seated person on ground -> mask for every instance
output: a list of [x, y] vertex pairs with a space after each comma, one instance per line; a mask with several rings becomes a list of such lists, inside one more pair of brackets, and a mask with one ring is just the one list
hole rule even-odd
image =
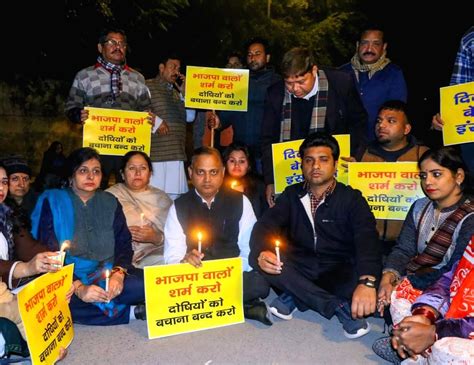
[[[349, 338], [356, 338], [364, 335], [370, 331], [369, 323], [363, 318], [375, 312], [376, 298], [376, 282], [379, 278], [382, 264], [374, 217], [366, 201], [360, 192], [336, 181], [334, 177], [339, 156], [339, 145], [333, 137], [325, 133], [316, 132], [309, 135], [302, 144], [299, 151], [301, 157], [304, 182], [287, 187], [277, 200], [274, 207], [266, 211], [252, 230], [250, 264], [261, 272], [271, 285], [283, 294], [270, 305], [273, 313], [284, 319], [290, 319], [296, 304], [299, 309], [311, 309], [330, 319], [334, 314], [342, 324], [345, 336]], [[279, 262], [275, 254], [275, 239], [281, 240], [281, 261]]]
[[398, 364], [402, 360], [409, 356], [417, 361], [407, 360], [403, 364], [427, 364], [434, 365], [457, 364], [474, 364], [474, 344], [473, 340], [474, 328], [474, 314], [472, 308], [472, 294], [474, 290], [474, 235], [460, 261], [454, 265], [450, 271], [446, 273], [420, 295], [411, 307], [411, 313], [400, 322], [393, 330], [393, 337], [384, 337], [376, 341], [373, 346], [374, 351], [385, 360]]
[[[60, 244], [66, 240], [72, 241], [70, 247], [66, 252], [65, 264], [74, 263], [74, 292], [70, 304], [73, 322], [92, 325], [112, 325], [128, 323], [131, 318], [138, 317], [144, 320], [144, 293], [143, 270], [134, 268], [132, 264], [133, 249], [131, 244], [132, 238], [127, 226], [121, 205], [113, 195], [99, 189], [102, 176], [100, 157], [93, 148], [81, 148], [72, 152], [68, 157], [67, 166], [70, 188], [47, 190], [40, 196], [32, 218], [32, 234], [54, 250], [59, 250]], [[110, 274], [108, 291], [104, 290], [106, 272]]]
[[165, 192], [150, 185], [150, 178], [153, 172], [151, 160], [144, 152], [136, 151], [130, 151], [123, 157], [122, 164], [120, 169], [124, 182], [115, 184], [106, 191], [111, 193], [118, 199], [122, 206], [132, 238], [132, 246], [134, 253], [132, 262], [135, 267], [143, 268], [144, 266], [163, 264], [164, 226], [172, 201]]
[[[165, 247], [164, 254], [166, 264], [187, 263], [197, 267], [201, 266], [201, 260], [221, 259], [235, 257], [241, 257], [243, 261], [243, 291], [244, 313], [246, 318], [258, 320], [267, 325], [272, 325], [265, 303], [259, 300], [268, 296], [269, 288], [267, 283], [257, 271], [252, 271], [248, 264], [249, 244], [250, 235], [256, 219], [250, 202], [246, 196], [241, 193], [223, 185], [224, 175], [224, 167], [221, 156], [218, 150], [208, 147], [202, 147], [195, 150], [188, 172], [194, 188], [175, 200], [170, 209], [165, 228]], [[192, 233], [198, 229], [202, 229], [210, 241], [202, 247], [202, 253], [197, 250], [197, 238]]]
[[378, 308], [381, 314], [390, 303], [390, 312], [392, 319], [395, 324], [408, 315], [411, 304], [420, 292], [432, 284], [446, 272], [450, 270], [453, 264], [460, 259], [474, 231], [474, 205], [469, 189], [467, 169], [460, 155], [454, 147], [443, 147], [437, 150], [428, 150], [420, 157], [419, 162], [421, 185], [426, 197], [419, 199], [413, 203], [408, 213], [399, 237], [384, 266], [382, 278], [378, 292]]

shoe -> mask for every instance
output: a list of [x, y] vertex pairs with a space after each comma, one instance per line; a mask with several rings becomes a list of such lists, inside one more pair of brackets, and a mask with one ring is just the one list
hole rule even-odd
[[145, 304], [139, 304], [135, 306], [134, 311], [135, 318], [141, 320], [146, 320], [146, 309]]
[[351, 339], [355, 339], [363, 336], [370, 332], [370, 326], [368, 322], [364, 319], [353, 319], [351, 314], [351, 310], [348, 302], [344, 302], [337, 307], [335, 313], [336, 316], [343, 326], [344, 332], [344, 337]]
[[400, 364], [403, 359], [400, 358], [397, 353], [393, 348], [391, 344], [391, 336], [386, 336], [388, 337], [383, 337], [378, 339], [373, 343], [372, 348], [375, 353], [380, 357], [385, 360], [394, 364]]
[[269, 312], [266, 303], [260, 300], [256, 300], [248, 303], [244, 303], [244, 314], [245, 318], [256, 320], [266, 325], [271, 326], [273, 323]]
[[270, 312], [277, 317], [286, 320], [290, 320], [293, 318], [293, 314], [297, 309], [296, 305], [293, 298], [290, 294], [284, 293], [278, 297], [273, 300], [270, 304]]

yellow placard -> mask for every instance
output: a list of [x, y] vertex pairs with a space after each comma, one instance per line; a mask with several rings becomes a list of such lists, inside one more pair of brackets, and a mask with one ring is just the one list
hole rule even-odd
[[[304, 181], [304, 178], [301, 169], [301, 160], [298, 151], [304, 139], [272, 144], [273, 168], [274, 173], [275, 193], [278, 194], [284, 191], [285, 188], [296, 183]], [[343, 135], [332, 135], [338, 141], [341, 157], [350, 157], [350, 135], [347, 134]], [[347, 184], [348, 178], [347, 170], [340, 165], [346, 162], [339, 158], [336, 179], [342, 183]]]
[[188, 108], [197, 108], [213, 110], [247, 111], [248, 90], [249, 78], [249, 70], [239, 69], [225, 69], [205, 67], [187, 66], [186, 71], [185, 98], [185, 106]]
[[440, 109], [441, 117], [445, 123], [442, 130], [443, 134], [443, 142], [445, 146], [450, 145], [474, 142], [474, 82], [466, 83], [440, 88], [440, 97], [441, 105]]
[[66, 301], [66, 294], [72, 285], [74, 264], [71, 264], [54, 273], [48, 273], [41, 276], [29, 283], [22, 289], [18, 292], [18, 302], [20, 313], [25, 329], [29, 351], [33, 364], [54, 364], [58, 358], [60, 347], [67, 348], [73, 340], [74, 332], [69, 305]]
[[89, 147], [94, 148], [102, 155], [111, 155], [122, 156], [129, 151], [143, 151], [149, 155], [150, 151], [151, 137], [151, 126], [147, 118], [149, 113], [143, 112], [127, 111], [112, 109], [87, 107], [84, 109], [89, 110], [89, 116], [84, 125], [83, 134], [83, 147]]
[[242, 299], [243, 288], [242, 279], [242, 258], [237, 258], [203, 261], [201, 268], [196, 268], [188, 263], [158, 266], [149, 266], [144, 268], [148, 335], [150, 339], [230, 325], [244, 322]]
[[355, 189], [360, 190], [367, 201], [376, 219], [404, 220], [410, 207], [414, 201], [424, 196], [419, 180], [419, 170], [416, 162], [384, 162], [380, 163], [368, 162], [357, 162], [353, 163], [349, 163], [349, 185]]

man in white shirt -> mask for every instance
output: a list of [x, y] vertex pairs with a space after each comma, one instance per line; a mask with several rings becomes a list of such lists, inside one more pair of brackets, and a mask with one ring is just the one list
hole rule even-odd
[[[223, 186], [224, 174], [225, 169], [219, 151], [209, 147], [202, 147], [195, 150], [191, 164], [188, 170], [194, 188], [175, 200], [169, 212], [165, 227], [165, 239], [164, 258], [166, 264], [183, 263], [189, 263], [196, 267], [201, 266], [201, 260], [241, 257], [243, 261], [243, 287], [244, 313], [246, 318], [255, 319], [267, 325], [272, 324], [266, 305], [260, 298], [266, 297], [269, 292], [269, 285], [258, 272], [251, 270], [248, 264], [249, 244], [250, 237], [256, 218], [250, 202], [243, 194]], [[191, 233], [200, 230], [206, 233], [206, 241], [202, 246], [201, 252], [197, 249], [198, 243], [196, 235]]]

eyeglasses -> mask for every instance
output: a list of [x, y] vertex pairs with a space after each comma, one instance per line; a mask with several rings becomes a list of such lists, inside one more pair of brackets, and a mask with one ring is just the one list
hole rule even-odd
[[103, 44], [112, 47], [126, 48], [127, 46], [127, 42], [117, 41], [113, 39], [108, 39], [110, 40], [106, 40]]

